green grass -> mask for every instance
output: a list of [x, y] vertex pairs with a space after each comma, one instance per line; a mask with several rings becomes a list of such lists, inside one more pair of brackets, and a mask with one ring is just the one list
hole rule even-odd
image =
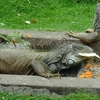
[[54, 96], [46, 96], [40, 95], [36, 96], [22, 95], [23, 96], [19, 95], [13, 95], [6, 93], [1, 93], [0, 91], [0, 100], [100, 100], [100, 97], [97, 95], [93, 95], [93, 94], [81, 91], [78, 92], [69, 94], [65, 96], [60, 97]]
[[[85, 29], [93, 27], [93, 22], [95, 9], [96, 7], [96, 3], [92, 2], [86, 3], [82, 2], [80, 3], [76, 3], [76, 0], [69, 0], [71, 1], [65, 0], [1, 0], [0, 5], [0, 23], [4, 23], [6, 25], [4, 26], [0, 25], [0, 28], [9, 29], [21, 29], [36, 30], [53, 31], [70, 31], [68, 30], [77, 31], [84, 31]], [[26, 24], [25, 21], [31, 21], [29, 20], [34, 20], [38, 21], [36, 23]], [[20, 14], [20, 16], [17, 15]], [[85, 0], [87, 1], [89, 0]]]

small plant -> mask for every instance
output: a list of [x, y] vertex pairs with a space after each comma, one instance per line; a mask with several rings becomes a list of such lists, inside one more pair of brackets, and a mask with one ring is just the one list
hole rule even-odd
[[23, 39], [23, 34], [16, 32], [13, 33], [4, 35], [2, 34], [0, 34], [0, 38], [4, 40], [5, 44], [7, 41], [8, 43], [12, 42], [15, 46], [16, 48], [16, 43], [19, 43], [25, 45], [23, 46], [31, 47], [31, 43]]

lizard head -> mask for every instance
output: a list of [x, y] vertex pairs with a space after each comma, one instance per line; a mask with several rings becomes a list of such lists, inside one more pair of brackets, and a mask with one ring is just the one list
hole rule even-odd
[[91, 47], [81, 44], [80, 44], [73, 43], [69, 45], [69, 51], [68, 49], [65, 55], [64, 53], [64, 56], [62, 60], [62, 62], [65, 66], [66, 64], [66, 68], [68, 65], [68, 67], [72, 65], [75, 65], [82, 62], [86, 60], [88, 60], [92, 57], [85, 57], [87, 56], [84, 57], [79, 55], [79, 53], [93, 53], [93, 49]]

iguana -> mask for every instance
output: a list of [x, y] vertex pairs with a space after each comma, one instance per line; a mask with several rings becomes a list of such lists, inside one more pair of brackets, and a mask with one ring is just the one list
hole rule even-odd
[[[43, 52], [42, 51], [38, 52], [33, 50], [29, 48], [25, 48], [23, 49], [24, 44], [20, 46], [20, 44], [16, 43], [16, 48], [12, 43], [6, 44], [0, 44], [0, 73], [5, 74], [27, 74], [33, 69], [36, 74], [45, 77], [52, 77], [59, 76], [61, 75], [57, 72], [60, 72], [60, 70], [65, 69], [71, 67], [76, 64], [76, 65], [80, 63], [84, 62], [90, 58], [88, 57], [84, 57], [77, 55], [80, 53], [89, 53], [93, 52], [93, 49], [88, 46], [82, 45], [83, 44], [70, 43], [64, 39], [64, 40], [60, 41], [63, 42], [59, 45], [57, 45], [57, 48], [53, 48], [51, 51]], [[19, 48], [20, 47], [22, 48]]]
[[[87, 32], [89, 33], [80, 33], [66, 32], [70, 35], [68, 36], [72, 36], [78, 38], [84, 42], [89, 43], [100, 40], [100, 3], [97, 3], [96, 14], [95, 13], [94, 26], [94, 31], [93, 32], [90, 30], [86, 30], [86, 32]], [[89, 32], [89, 31], [90, 31], [91, 32]]]

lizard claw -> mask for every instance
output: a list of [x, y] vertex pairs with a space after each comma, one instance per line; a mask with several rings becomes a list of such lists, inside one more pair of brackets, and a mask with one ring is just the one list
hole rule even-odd
[[45, 77], [49, 79], [49, 78], [54, 77], [60, 77], [61, 80], [61, 74], [60, 76], [59, 72], [55, 74], [51, 74], [49, 73], [45, 74]]
[[71, 36], [75, 33], [71, 31], [70, 31], [65, 34], [68, 34], [70, 36]]

